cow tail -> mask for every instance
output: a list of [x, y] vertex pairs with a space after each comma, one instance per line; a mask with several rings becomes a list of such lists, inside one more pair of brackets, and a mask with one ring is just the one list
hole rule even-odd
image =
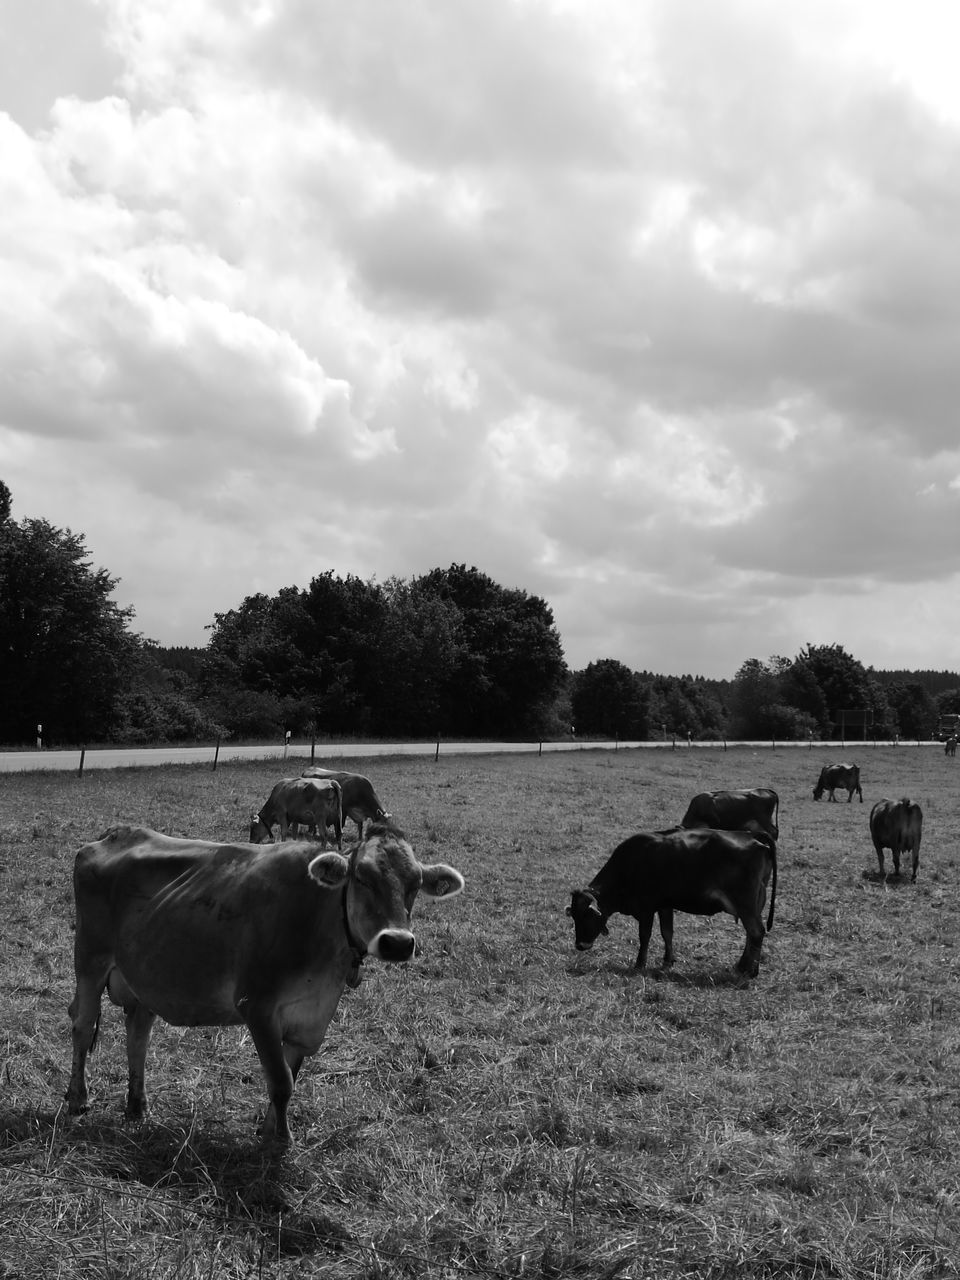
[[772, 853], [772, 872], [771, 895], [766, 927], [768, 932], [772, 929], [774, 921], [775, 906], [777, 882], [777, 859], [776, 846], [774, 846]]

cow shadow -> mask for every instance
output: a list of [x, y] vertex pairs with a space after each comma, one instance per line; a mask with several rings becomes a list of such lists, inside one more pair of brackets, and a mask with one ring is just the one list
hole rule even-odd
[[876, 884], [884, 884], [891, 888], [899, 888], [911, 886], [911, 872], [881, 872], [875, 868], [863, 869], [861, 875], [864, 882]]
[[126, 1183], [136, 1187], [138, 1195], [169, 1197], [180, 1207], [188, 1201], [197, 1214], [238, 1232], [262, 1236], [289, 1257], [338, 1250], [355, 1238], [347, 1225], [321, 1207], [323, 1192], [310, 1167], [309, 1149], [289, 1151], [274, 1145], [264, 1145], [254, 1136], [243, 1140], [227, 1130], [149, 1120], [128, 1124], [119, 1116], [68, 1117], [62, 1104], [58, 1109], [8, 1109], [0, 1112], [0, 1147], [41, 1148], [52, 1170], [59, 1165], [65, 1178], [71, 1168], [82, 1167], [86, 1184]]
[[704, 989], [747, 987], [751, 980], [734, 968], [721, 968], [670, 966], [651, 964], [642, 972], [631, 963], [618, 963], [614, 961], [606, 961], [590, 967], [566, 966], [569, 976], [581, 978], [593, 975], [604, 975], [626, 981], [664, 983], [683, 988]]

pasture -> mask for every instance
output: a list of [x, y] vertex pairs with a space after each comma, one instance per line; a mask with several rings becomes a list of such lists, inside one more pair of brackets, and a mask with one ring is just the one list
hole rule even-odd
[[[290, 1110], [297, 1146], [285, 1155], [262, 1153], [255, 1130], [266, 1100], [254, 1046], [242, 1030], [155, 1028], [146, 1070], [152, 1113], [140, 1126], [123, 1123], [126, 1072], [121, 1013], [105, 1000], [100, 1042], [90, 1061], [91, 1111], [73, 1120], [61, 1102], [69, 1074], [74, 852], [118, 821], [176, 834], [240, 840], [281, 769], [274, 763], [0, 777], [0, 891], [3, 909], [0, 972], [0, 1277], [188, 1280], [275, 1277], [527, 1277], [902, 1280], [960, 1274], [960, 775], [940, 747], [846, 747], [842, 757], [860, 763], [865, 803], [812, 801], [818, 769], [836, 750], [721, 748], [344, 762], [369, 776], [423, 861], [446, 860], [466, 876], [466, 893], [447, 904], [420, 901], [414, 923], [424, 953], [403, 968], [366, 963], [361, 986], [345, 993], [321, 1053], [304, 1064]], [[628, 833], [674, 824], [699, 789], [771, 785], [781, 797], [777, 915], [756, 982], [740, 985], [731, 974], [744, 937], [732, 918], [676, 915], [677, 968], [635, 974], [636, 923], [618, 914], [592, 953], [576, 954], [566, 904]], [[919, 882], [879, 880], [867, 819], [873, 801], [907, 794], [924, 808]]]

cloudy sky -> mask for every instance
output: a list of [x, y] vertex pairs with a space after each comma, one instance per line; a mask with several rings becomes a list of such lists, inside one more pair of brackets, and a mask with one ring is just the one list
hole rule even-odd
[[136, 629], [164, 644], [203, 644], [214, 613], [329, 570], [382, 581], [464, 562], [550, 603], [572, 668], [609, 656], [637, 669], [731, 677], [747, 657], [794, 656], [805, 643], [840, 643], [868, 666], [960, 667], [960, 9], [949, 0], [148, 0], [0, 0], [0, 476], [13, 492], [14, 517], [39, 516], [84, 534], [94, 563], [120, 578], [116, 601], [136, 608]]

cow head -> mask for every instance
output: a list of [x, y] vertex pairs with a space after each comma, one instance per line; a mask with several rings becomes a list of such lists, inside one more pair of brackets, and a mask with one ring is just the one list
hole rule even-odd
[[264, 822], [259, 813], [254, 813], [251, 818], [249, 838], [250, 842], [254, 844], [268, 843], [272, 841], [272, 829]]
[[401, 962], [411, 959], [417, 943], [410, 927], [414, 903], [418, 892], [437, 898], [453, 897], [463, 890], [465, 882], [459, 872], [444, 864], [423, 865], [418, 861], [403, 834], [389, 823], [372, 823], [364, 832], [363, 836], [348, 858], [332, 853], [321, 854], [310, 862], [309, 873], [322, 887], [333, 889], [345, 884], [344, 915], [348, 938], [355, 952], [389, 962]]
[[608, 934], [605, 920], [594, 894], [588, 890], [577, 890], [572, 893], [571, 905], [566, 909], [566, 914], [573, 918], [575, 929], [575, 945], [577, 950], [583, 951], [591, 949], [596, 938], [602, 934]]

